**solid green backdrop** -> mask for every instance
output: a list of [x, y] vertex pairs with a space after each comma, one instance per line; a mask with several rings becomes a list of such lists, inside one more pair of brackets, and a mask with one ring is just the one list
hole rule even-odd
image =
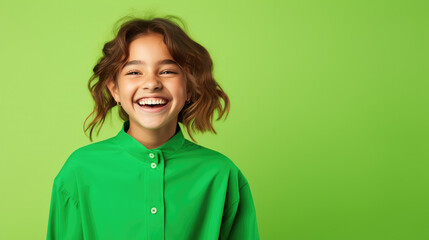
[[[221, 152], [231, 158], [247, 177], [253, 194], [261, 239], [325, 240], [418, 240], [429, 239], [429, 96], [429, 32], [429, 1], [301, 1], [213, 1], [207, 4], [200, 1], [1, 1], [0, 6], [0, 23], [2, 31], [0, 42], [0, 106], [1, 112], [0, 191], [0, 239], [45, 239], [52, 184], [54, 178], [72, 151], [91, 142], [82, 131], [83, 122], [92, 109], [93, 103], [86, 85], [104, 43], [113, 37], [113, 25], [122, 16], [153, 12], [159, 15], [172, 14], [184, 19], [190, 36], [209, 50], [214, 62], [214, 76], [231, 99], [231, 111], [226, 121], [214, 122], [218, 134], [196, 134], [199, 144]], [[99, 141], [115, 135], [121, 126], [116, 107], [94, 141]]]

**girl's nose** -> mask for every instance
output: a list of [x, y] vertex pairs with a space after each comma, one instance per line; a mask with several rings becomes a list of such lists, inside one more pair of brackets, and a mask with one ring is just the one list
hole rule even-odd
[[162, 83], [159, 78], [155, 75], [148, 75], [146, 79], [144, 81], [143, 85], [143, 89], [145, 89], [153, 91], [157, 89], [162, 89]]

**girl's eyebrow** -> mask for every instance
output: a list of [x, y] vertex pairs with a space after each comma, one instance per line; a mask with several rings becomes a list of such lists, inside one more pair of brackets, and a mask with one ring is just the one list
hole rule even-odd
[[[126, 66], [135, 65], [145, 65], [147, 64], [143, 61], [139, 60], [132, 60], [125, 63], [126, 64], [122, 67], [125, 68]], [[165, 59], [157, 62], [156, 65], [164, 65], [173, 64], [179, 66], [174, 60], [170, 59]]]

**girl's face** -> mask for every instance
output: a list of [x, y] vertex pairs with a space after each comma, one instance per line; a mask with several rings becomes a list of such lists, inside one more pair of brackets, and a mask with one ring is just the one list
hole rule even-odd
[[[130, 43], [129, 50], [129, 58], [123, 69], [119, 72], [117, 77], [118, 87], [112, 81], [108, 83], [108, 87], [116, 101], [121, 103], [122, 107], [129, 116], [130, 122], [130, 129], [136, 127], [139, 129], [156, 130], [161, 133], [166, 133], [170, 131], [175, 131], [179, 113], [183, 107], [188, 96], [185, 83], [184, 74], [181, 69], [175, 62], [169, 52], [163, 40], [163, 35], [156, 33], [152, 33], [139, 37]], [[160, 105], [148, 106], [156, 103], [161, 103]]]

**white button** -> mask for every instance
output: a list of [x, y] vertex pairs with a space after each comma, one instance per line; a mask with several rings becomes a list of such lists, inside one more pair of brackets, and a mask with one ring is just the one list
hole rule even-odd
[[152, 168], [156, 168], [157, 164], [156, 166], [156, 163], [152, 163], [151, 166]]
[[151, 213], [154, 214], [158, 211], [157, 210], [154, 206], [152, 209], [151, 207]]
[[154, 158], [154, 155], [155, 154], [151, 153], [149, 154], [150, 158]]

